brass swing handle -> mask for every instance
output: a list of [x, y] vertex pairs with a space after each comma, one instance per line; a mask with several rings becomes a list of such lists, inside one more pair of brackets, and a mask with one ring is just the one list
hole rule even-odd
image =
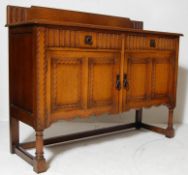
[[[127, 78], [127, 74], [124, 74], [123, 79], [123, 87], [127, 90], [129, 90], [129, 84]], [[116, 79], [116, 89], [119, 90], [121, 89], [121, 85], [120, 76], [121, 75], [117, 74]]]
[[116, 89], [118, 90], [122, 89], [121, 88], [120, 76], [121, 75], [117, 74], [116, 79]]
[[127, 74], [124, 74], [123, 81], [123, 87], [127, 89], [128, 91], [129, 89], [129, 85], [127, 77]]

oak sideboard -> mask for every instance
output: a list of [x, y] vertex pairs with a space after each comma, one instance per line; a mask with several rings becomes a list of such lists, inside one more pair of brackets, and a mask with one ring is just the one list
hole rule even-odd
[[[176, 105], [177, 74], [178, 68], [178, 61], [179, 39], [182, 34], [151, 31], [143, 30], [143, 21], [136, 21], [126, 18], [95, 14], [39, 7], [33, 6], [29, 8], [12, 6], [7, 6], [7, 24], [9, 31], [9, 71], [10, 93], [10, 142], [11, 152], [15, 153], [31, 164], [36, 172], [40, 173], [47, 170], [47, 164], [43, 154], [44, 145], [70, 141], [113, 132], [133, 128], [139, 129], [143, 128], [163, 134], [170, 138], [174, 136], [173, 121], [173, 111]], [[43, 139], [43, 131], [53, 123], [59, 120], [70, 120], [76, 117], [82, 118], [106, 113], [109, 114], [115, 114], [125, 112], [131, 109], [135, 109], [135, 123], [118, 125], [113, 127], [72, 134], [47, 139]], [[165, 105], [169, 110], [167, 128], [162, 128], [150, 125], [142, 122], [142, 109], [160, 105]], [[32, 142], [20, 143], [19, 138], [19, 123], [20, 121], [32, 127], [36, 133], [36, 140]], [[26, 150], [34, 147], [36, 150], [36, 156], [31, 155]]]

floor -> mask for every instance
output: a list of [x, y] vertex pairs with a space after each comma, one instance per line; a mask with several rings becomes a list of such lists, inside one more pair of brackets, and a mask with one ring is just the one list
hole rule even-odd
[[[172, 139], [168, 139], [161, 135], [142, 129], [139, 131], [128, 131], [113, 135], [77, 142], [45, 148], [45, 154], [49, 167], [48, 171], [41, 175], [94, 175], [152, 175], [188, 175], [188, 125], [176, 125], [176, 136]], [[0, 149], [0, 172], [4, 175], [35, 175], [31, 166], [15, 155], [10, 155], [9, 149], [8, 122], [0, 122], [0, 136], [1, 140]], [[58, 135], [61, 130], [63, 133], [75, 130], [93, 128], [97, 127], [101, 124], [93, 125], [90, 123], [86, 124], [81, 122], [73, 122], [61, 123], [52, 126], [45, 134], [45, 138], [54, 135]], [[21, 125], [21, 140], [28, 141], [34, 138], [33, 130], [24, 125]], [[34, 153], [34, 150], [30, 150], [31, 153]]]

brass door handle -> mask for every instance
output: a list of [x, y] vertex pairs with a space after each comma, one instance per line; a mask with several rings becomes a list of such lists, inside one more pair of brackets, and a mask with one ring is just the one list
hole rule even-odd
[[122, 89], [121, 88], [120, 75], [119, 76], [119, 73], [116, 77], [116, 89], [118, 90]]
[[124, 74], [123, 81], [123, 87], [127, 89], [128, 91], [129, 87], [129, 84], [127, 78], [127, 74]]

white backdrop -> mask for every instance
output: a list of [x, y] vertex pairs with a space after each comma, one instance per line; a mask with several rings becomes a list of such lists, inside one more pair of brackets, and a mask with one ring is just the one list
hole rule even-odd
[[[186, 0], [117, 0], [75, 0], [7, 0], [1, 0], [0, 3], [0, 72], [0, 121], [8, 121], [8, 39], [7, 30], [4, 26], [6, 22], [6, 6], [8, 5], [29, 6], [34, 5], [66, 9], [112, 15], [126, 17], [136, 20], [144, 21], [144, 28], [149, 30], [153, 30], [174, 32], [183, 33], [185, 36], [181, 38], [180, 47], [179, 72], [178, 81], [177, 106], [175, 112], [175, 121], [182, 123], [188, 123], [188, 116], [186, 115], [188, 112], [188, 97], [187, 92], [188, 80], [187, 76], [188, 72], [188, 22], [188, 1]], [[145, 120], [151, 122], [160, 123], [166, 121], [167, 109], [163, 107], [158, 108], [152, 108], [144, 111]], [[126, 114], [122, 114], [117, 118], [105, 116], [96, 120], [101, 121], [110, 121], [110, 122], [122, 120], [127, 120], [127, 118], [132, 117], [134, 113], [132, 111]]]

